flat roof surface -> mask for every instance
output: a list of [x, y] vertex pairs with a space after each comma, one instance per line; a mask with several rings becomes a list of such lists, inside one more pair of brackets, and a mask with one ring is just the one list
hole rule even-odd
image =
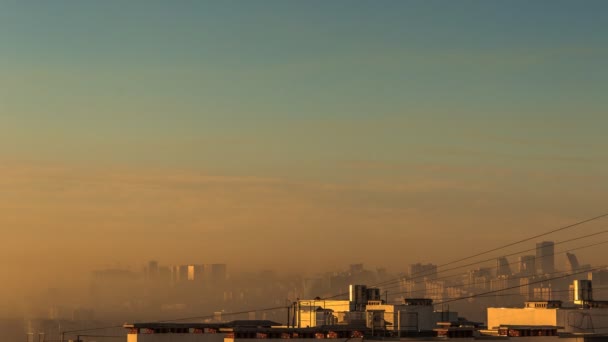
[[541, 325], [509, 325], [503, 324], [498, 327], [499, 328], [522, 329], [562, 329], [565, 328], [561, 326]]
[[150, 329], [173, 328], [194, 328], [196, 329], [213, 328], [217, 329], [222, 328], [254, 327], [266, 327], [281, 326], [283, 324], [268, 320], [236, 320], [229, 322], [205, 323], [197, 323], [193, 322], [189, 323], [154, 322], [146, 322], [127, 324], [122, 325], [125, 328], [146, 328]]

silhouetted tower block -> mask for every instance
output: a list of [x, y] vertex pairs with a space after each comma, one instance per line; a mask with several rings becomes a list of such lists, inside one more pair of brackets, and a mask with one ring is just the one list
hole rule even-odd
[[497, 262], [496, 275], [499, 276], [509, 276], [512, 274], [510, 268], [509, 263], [506, 257], [499, 257], [498, 259], [497, 257]]
[[148, 262], [147, 273], [148, 271], [148, 278], [151, 279], [155, 279], [158, 277], [159, 273], [159, 269], [158, 262], [154, 260], [152, 260]]
[[323, 280], [320, 278], [307, 278], [303, 279], [303, 285], [302, 287], [304, 298], [312, 298], [316, 296], [323, 291]]
[[381, 294], [379, 288], [369, 288], [365, 285], [349, 285], [349, 300], [351, 304], [355, 311], [364, 311], [367, 304], [369, 300], [377, 301], [381, 300]]
[[421, 278], [425, 277], [431, 279], [437, 279], [437, 265], [433, 264], [425, 264], [417, 263], [409, 265], [409, 276], [412, 278]]
[[187, 280], [190, 281], [195, 281], [200, 282], [204, 280], [204, 266], [200, 264], [198, 265], [187, 265]]
[[216, 283], [220, 283], [224, 282], [227, 278], [227, 265], [225, 264], [211, 264], [210, 267], [210, 271], [209, 278], [212, 282]]
[[536, 274], [536, 268], [535, 259], [536, 259], [534, 255], [523, 255], [525, 256], [520, 256], [518, 259], [518, 273], [522, 276], [532, 276]]
[[359, 311], [364, 310], [366, 303], [367, 305], [368, 297], [367, 286], [363, 285], [349, 285], [349, 300], [354, 307], [355, 311]]
[[593, 301], [592, 284], [591, 280], [575, 280], [573, 284], [574, 286], [574, 303], [576, 304], [583, 305], [589, 302]]
[[549, 274], [555, 272], [554, 261], [554, 242], [550, 241], [544, 241], [536, 244], [536, 269], [538, 274]]
[[370, 301], [377, 301], [382, 300], [381, 295], [380, 289], [378, 288], [367, 288], [367, 300]]
[[577, 258], [575, 254], [571, 253], [566, 253], [567, 259], [567, 265], [566, 263], [567, 269], [570, 273], [571, 272], [577, 271], [580, 267], [580, 265]]
[[173, 283], [175, 283], [185, 281], [189, 280], [188, 279], [188, 265], [174, 265], [170, 267], [171, 275], [171, 279]]
[[364, 270], [363, 265], [362, 263], [359, 263], [355, 264], [351, 264], [349, 268], [350, 268], [350, 271], [351, 275], [362, 273]]

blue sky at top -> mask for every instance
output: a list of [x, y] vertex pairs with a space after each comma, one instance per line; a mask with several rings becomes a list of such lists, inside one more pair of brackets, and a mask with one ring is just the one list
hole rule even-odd
[[[298, 137], [318, 133], [323, 146], [310, 142], [310, 149], [300, 151], [304, 159], [313, 158], [324, 145], [330, 158], [350, 152], [347, 145], [331, 143], [342, 135], [357, 141], [357, 119], [390, 123], [362, 138], [368, 150], [352, 157], [371, 158], [429, 138], [438, 143], [454, 144], [451, 132], [462, 132], [464, 146], [471, 130], [484, 136], [517, 139], [530, 136], [551, 141], [562, 139], [565, 131], [574, 128], [567, 137], [595, 145], [601, 137], [601, 124], [605, 124], [605, 85], [608, 80], [607, 4], [602, 1], [451, 1], [177, 1], [75, 1], [31, 2], [9, 1], [0, 4], [0, 67], [3, 73], [0, 118], [6, 139], [16, 143], [31, 160], [49, 153], [46, 141], [60, 141], [62, 145], [84, 144], [112, 155], [111, 148], [94, 139], [137, 140], [143, 144], [161, 140], [197, 139], [201, 136], [230, 139], [243, 138], [261, 147], [282, 142], [286, 147], [302, 145]], [[397, 120], [403, 125], [403, 136], [390, 143], [375, 145]], [[345, 127], [346, 132], [316, 129], [330, 119]], [[75, 157], [57, 147], [51, 155], [59, 159]], [[411, 123], [423, 122], [423, 129], [414, 129], [400, 121]], [[303, 120], [312, 128], [301, 133]], [[434, 127], [444, 127], [445, 134], [437, 134]], [[548, 129], [538, 129], [548, 121]], [[507, 147], [510, 153], [519, 147]]]

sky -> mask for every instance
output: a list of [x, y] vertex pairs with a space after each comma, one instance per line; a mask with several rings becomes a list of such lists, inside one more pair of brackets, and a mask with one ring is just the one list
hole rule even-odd
[[[442, 262], [604, 213], [608, 196], [607, 84], [608, 80], [608, 4], [604, 1], [116, 1], [5, 1], [0, 2], [0, 263], [14, 289], [44, 276], [83, 274], [95, 267], [137, 267], [152, 258], [164, 263], [226, 262], [234, 269], [281, 268], [313, 272], [359, 262], [403, 271], [412, 262]], [[558, 240], [604, 229], [599, 222], [548, 239]], [[602, 262], [597, 249], [579, 251], [581, 263]]]

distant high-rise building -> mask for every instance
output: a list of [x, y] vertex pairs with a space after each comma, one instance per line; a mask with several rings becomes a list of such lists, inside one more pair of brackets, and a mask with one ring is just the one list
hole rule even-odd
[[211, 267], [211, 277], [212, 281], [225, 281], [227, 278], [227, 265], [225, 264], [212, 264]]
[[179, 282], [188, 280], [188, 265], [174, 265], [170, 267], [171, 273], [171, 278], [172, 282]]
[[548, 301], [553, 299], [554, 294], [554, 290], [549, 286], [545, 286], [541, 284], [542, 285], [533, 288], [533, 298], [536, 300]]
[[472, 289], [477, 289], [484, 290], [489, 288], [489, 281], [492, 277], [491, 276], [491, 268], [478, 268], [476, 269], [468, 270], [465, 279], [464, 278], [465, 287], [468, 287]]
[[511, 274], [511, 270], [509, 264], [509, 263], [506, 257], [499, 257], [498, 259], [497, 257], [497, 262], [496, 275], [499, 276], [510, 276]]
[[160, 266], [158, 270], [158, 279], [164, 282], [165, 282], [169, 283], [171, 280], [171, 276], [172, 276], [171, 272], [171, 268], [167, 266]]
[[193, 281], [200, 282], [210, 282], [208, 281], [216, 282], [226, 280], [227, 276], [227, 268], [226, 264], [190, 264], [186, 265], [175, 265], [170, 267], [171, 279], [174, 282]]
[[350, 271], [351, 275], [354, 274], [360, 273], [364, 271], [363, 265], [362, 263], [359, 263], [355, 264], [351, 264], [350, 267]]
[[536, 271], [535, 256], [533, 255], [523, 255], [518, 258], [518, 273], [522, 276], [531, 276], [535, 275]]
[[188, 265], [187, 268], [187, 280], [192, 281], [196, 280], [195, 279], [196, 273], [196, 265]]
[[421, 294], [425, 293], [425, 286], [424, 282], [413, 279], [401, 278], [399, 284], [399, 292], [402, 293], [405, 298], [413, 298], [422, 297]]
[[319, 295], [323, 289], [323, 280], [320, 278], [304, 278], [303, 281], [302, 291], [303, 291], [304, 298], [313, 298]]
[[367, 285], [352, 285], [352, 283], [349, 287], [349, 300], [354, 307], [356, 311], [364, 310], [366, 304], [368, 300]]
[[554, 261], [554, 242], [550, 241], [544, 241], [536, 244], [536, 269], [538, 274], [549, 274], [555, 272]]
[[442, 280], [427, 280], [423, 283], [425, 283], [425, 298], [431, 299], [438, 302], [443, 301], [445, 297], [445, 291], [446, 287], [445, 284], [446, 282]]
[[419, 278], [426, 277], [430, 279], [437, 279], [437, 265], [433, 264], [425, 264], [417, 263], [409, 265], [409, 276], [412, 278]]
[[529, 300], [529, 299], [533, 298], [533, 287], [529, 285], [530, 281], [530, 278], [525, 277], [521, 277], [520, 279], [519, 277], [519, 294], [524, 297], [525, 300]]
[[592, 290], [592, 282], [589, 280], [575, 280], [573, 284], [573, 296], [573, 300], [575, 304], [583, 304], [590, 301], [593, 301]]
[[152, 260], [148, 262], [147, 273], [148, 271], [148, 278], [153, 279], [157, 278], [158, 276], [159, 269], [158, 262], [154, 260]]
[[567, 259], [566, 267], [569, 272], [573, 272], [578, 270], [580, 267], [580, 265], [577, 258], [575, 254], [571, 253], [566, 253]]

